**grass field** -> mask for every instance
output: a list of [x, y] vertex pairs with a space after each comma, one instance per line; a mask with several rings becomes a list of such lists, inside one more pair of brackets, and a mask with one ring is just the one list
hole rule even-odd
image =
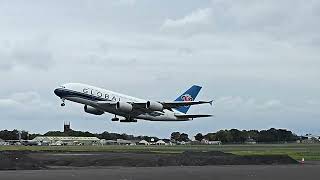
[[139, 152], [162, 153], [181, 153], [185, 151], [220, 151], [233, 153], [239, 155], [267, 155], [282, 154], [286, 154], [293, 158], [300, 161], [303, 157], [306, 160], [320, 160], [320, 144], [258, 144], [256, 145], [190, 145], [168, 146], [107, 146], [0, 146], [0, 151], [15, 150], [39, 151], [62, 152]]

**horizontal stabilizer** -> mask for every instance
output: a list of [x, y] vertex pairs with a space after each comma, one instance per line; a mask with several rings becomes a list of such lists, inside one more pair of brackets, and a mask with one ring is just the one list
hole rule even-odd
[[187, 106], [202, 104], [211, 104], [212, 106], [212, 101], [176, 101], [174, 102], [162, 102], [162, 104], [163, 104], [165, 108], [177, 108]]
[[185, 114], [175, 114], [176, 117], [181, 118], [197, 118], [206, 117], [210, 117], [213, 115], [199, 115]]

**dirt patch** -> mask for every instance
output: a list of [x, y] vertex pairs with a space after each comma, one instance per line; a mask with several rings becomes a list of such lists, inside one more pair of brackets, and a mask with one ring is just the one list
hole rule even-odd
[[11, 151], [13, 152], [7, 151], [2, 151], [4, 152], [0, 152], [0, 170], [34, 170], [45, 169], [46, 167], [42, 162], [37, 160], [30, 157], [29, 156], [29, 152], [17, 151]]
[[185, 152], [181, 154], [167, 154], [145, 153], [112, 153], [108, 152], [90, 153], [55, 153], [39, 152], [17, 151], [5, 151], [0, 153], [0, 170], [17, 170], [24, 169], [28, 170], [39, 169], [50, 169], [50, 167], [78, 167], [101, 166], [112, 166], [135, 167], [147, 167], [170, 166], [195, 166], [218, 165], [255, 165], [278, 164], [296, 164], [298, 162], [286, 155], [241, 156], [217, 151], [209, 152]]
[[287, 155], [259, 155], [243, 156], [235, 155], [230, 153], [218, 152], [214, 151], [212, 152], [185, 152], [180, 155], [180, 163], [183, 165], [190, 166], [199, 165], [197, 166], [212, 165], [260, 165], [281, 164], [297, 164], [298, 162]]

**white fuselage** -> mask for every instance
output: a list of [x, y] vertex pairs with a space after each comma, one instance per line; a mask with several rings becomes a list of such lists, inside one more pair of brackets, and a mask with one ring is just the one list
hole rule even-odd
[[192, 119], [186, 118], [179, 118], [174, 115], [182, 113], [165, 109], [162, 111], [153, 111], [147, 112], [143, 110], [135, 109], [130, 112], [124, 112], [120, 111], [114, 106], [100, 106], [97, 102], [107, 102], [114, 103], [118, 102], [133, 103], [146, 103], [147, 101], [145, 100], [129, 96], [118, 93], [104, 89], [88, 85], [77, 83], [69, 83], [55, 89], [55, 94], [61, 98], [78, 103], [93, 107], [101, 111], [106, 112], [127, 118], [140, 119], [154, 121], [187, 121]]

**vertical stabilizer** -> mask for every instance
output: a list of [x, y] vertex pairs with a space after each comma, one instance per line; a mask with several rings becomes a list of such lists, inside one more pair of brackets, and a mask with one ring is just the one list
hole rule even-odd
[[[184, 93], [178, 97], [175, 101], [194, 101], [200, 91], [202, 87], [195, 85], [194, 85]], [[185, 106], [181, 107], [175, 109], [185, 114], [189, 110], [190, 106]]]

